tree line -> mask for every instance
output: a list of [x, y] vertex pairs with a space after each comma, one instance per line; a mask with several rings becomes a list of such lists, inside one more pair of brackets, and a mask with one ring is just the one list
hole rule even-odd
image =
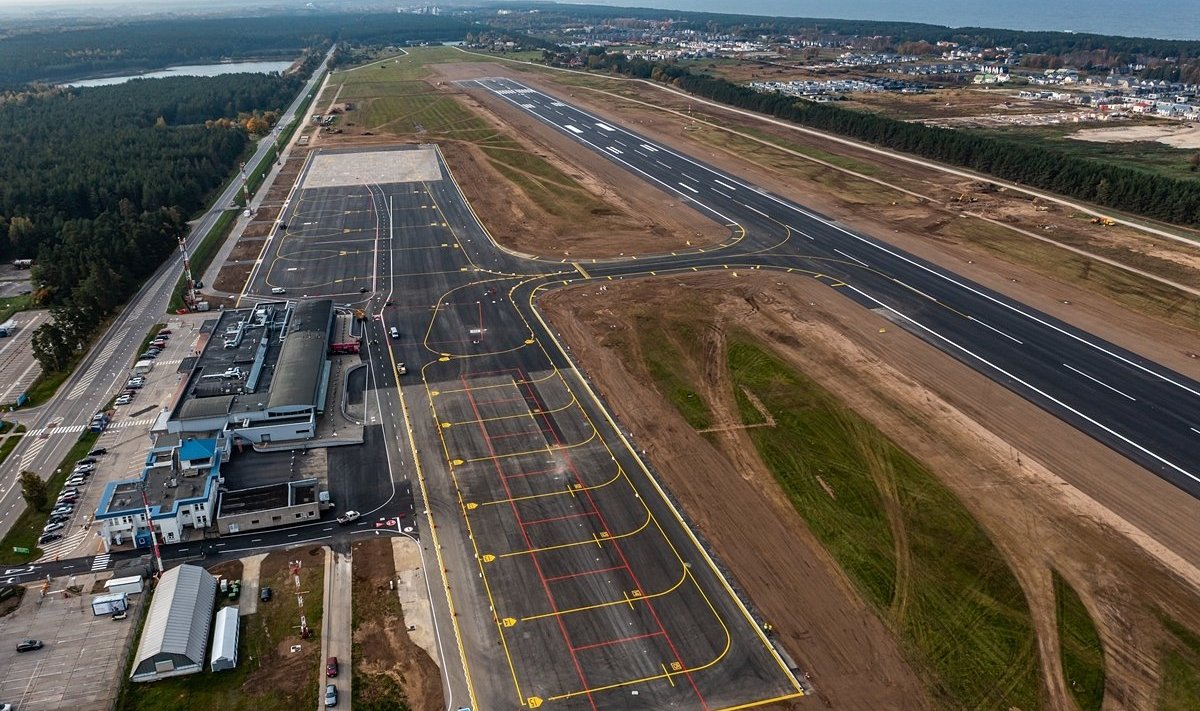
[[1072, 155], [1045, 147], [1000, 137], [897, 120], [887, 116], [802, 100], [775, 92], [762, 92], [716, 77], [691, 73], [687, 68], [671, 63], [655, 63], [621, 54], [592, 53], [588, 58], [589, 67], [667, 83], [687, 92], [733, 106], [895, 150], [954, 165], [1092, 203], [1182, 225], [1200, 225], [1200, 181], [1163, 176], [1136, 168]]
[[242, 118], [265, 116], [261, 109], [281, 109], [301, 90], [302, 77], [258, 74], [236, 74], [213, 77], [186, 77], [132, 81], [116, 86], [52, 90], [20, 95], [0, 105], [0, 186], [0, 257], [34, 259], [35, 299], [52, 310], [53, 318], [33, 334], [34, 352], [46, 371], [64, 370], [107, 316], [120, 306], [174, 249], [187, 230], [186, 217], [203, 208], [208, 198], [235, 170], [252, 143]]

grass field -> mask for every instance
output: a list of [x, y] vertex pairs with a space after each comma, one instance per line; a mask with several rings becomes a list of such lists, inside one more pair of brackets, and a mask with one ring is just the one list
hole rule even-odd
[[17, 295], [19, 296], [6, 297], [0, 298], [0, 323], [4, 323], [16, 313], [22, 311], [27, 310], [33, 307], [33, 300], [31, 295]]
[[661, 330], [661, 325], [656, 319], [640, 315], [635, 321], [641, 358], [660, 393], [681, 413], [690, 426], [699, 430], [712, 426], [712, 415], [706, 400], [693, 386], [694, 378], [682, 371], [688, 361], [681, 354], [694, 351], [700, 344], [693, 331], [685, 324], [666, 332]]
[[[746, 335], [730, 336], [727, 360], [735, 387], [752, 391], [775, 417], [778, 425], [749, 431], [760, 454], [807, 523], [855, 585], [896, 632], [915, 667], [923, 671], [934, 699], [953, 707], [979, 709], [1038, 708], [1040, 704], [1037, 652], [1030, 614], [1022, 590], [1002, 556], [961, 503], [924, 468], [870, 425], [804, 376], [789, 368]], [[745, 399], [739, 399], [743, 418], [750, 422], [760, 416]]]
[[298, 614], [294, 597], [288, 592], [295, 589], [285, 567], [280, 573], [262, 578], [262, 584], [274, 587], [274, 601], [258, 604], [257, 613], [242, 618], [238, 667], [216, 673], [205, 671], [196, 674], [150, 683], [125, 683], [115, 708], [121, 711], [158, 711], [165, 708], [183, 711], [282, 711], [316, 707], [321, 698], [318, 693], [319, 633], [323, 610], [324, 568], [319, 559], [307, 559], [301, 573], [306, 618], [314, 631], [314, 638], [301, 643], [307, 662], [303, 670], [282, 684], [263, 683], [262, 675], [273, 675], [272, 666], [279, 663], [288, 650], [279, 648], [285, 639], [295, 637]]
[[[48, 504], [46, 510], [36, 510], [26, 507], [0, 542], [0, 564], [21, 564], [39, 558], [42, 552], [37, 547], [37, 541], [45, 524], [48, 513], [70, 475], [76, 461], [85, 457], [94, 446], [99, 434], [85, 431], [59, 464], [54, 475], [47, 481], [48, 493]], [[29, 549], [29, 554], [14, 553], [14, 546]]]
[[[4, 462], [19, 443], [21, 439], [20, 433], [15, 433], [4, 438], [0, 444], [0, 465]], [[22, 425], [20, 430], [19, 431], [25, 429]]]
[[480, 57], [445, 47], [413, 48], [407, 55], [336, 73], [331, 80], [343, 83], [338, 100], [350, 100], [358, 105], [341, 119], [344, 124], [354, 123], [372, 132], [406, 137], [419, 136], [422, 140], [463, 142], [478, 146], [492, 166], [505, 178], [526, 193], [537, 205], [550, 214], [565, 219], [578, 219], [606, 207], [575, 180], [526, 148], [506, 131], [494, 127], [448, 93], [422, 80], [432, 74], [425, 64], [450, 62], [479, 61]]
[[[1003, 227], [974, 220], [953, 220], [940, 229], [939, 233], [981, 246], [1003, 258], [1031, 267], [1058, 280], [1074, 285], [1110, 299], [1130, 309], [1176, 325], [1192, 329], [1200, 328], [1200, 301], [1178, 290], [1109, 265], [1066, 252], [1051, 245], [1038, 242]], [[1122, 251], [1105, 255], [1139, 268], [1187, 281], [1191, 276], [1175, 273], [1180, 266], [1165, 264], [1152, 256]]]
[[[192, 275], [196, 279], [202, 279], [205, 271], [220, 249], [231, 230], [239, 213], [239, 210], [224, 210], [214, 223], [212, 227], [190, 255]], [[167, 313], [175, 313], [184, 306], [183, 296], [186, 287], [185, 279], [182, 275], [177, 283], [167, 308]]]
[[[1105, 143], [1072, 139], [1066, 136], [1084, 128], [1112, 128], [1110, 123], [1081, 123], [1049, 126], [1035, 126], [980, 130], [984, 134], [1045, 146], [1058, 152], [1099, 162], [1137, 168], [1151, 173], [1175, 178], [1200, 179], [1200, 173], [1191, 171], [1188, 161], [1193, 155], [1200, 153], [1200, 149], [1180, 149], [1157, 141], [1136, 141]], [[1140, 121], [1139, 123], [1159, 123], [1151, 121]], [[1174, 126], [1176, 122], [1165, 122]]]
[[1159, 616], [1170, 636], [1170, 640], [1163, 650], [1161, 660], [1161, 669], [1162, 679], [1157, 707], [1159, 711], [1193, 711], [1200, 707], [1200, 637], [1170, 618]]
[[1100, 711], [1104, 697], [1105, 675], [1103, 649], [1099, 634], [1090, 615], [1075, 591], [1056, 571], [1053, 576], [1061, 657], [1066, 684], [1081, 711]]

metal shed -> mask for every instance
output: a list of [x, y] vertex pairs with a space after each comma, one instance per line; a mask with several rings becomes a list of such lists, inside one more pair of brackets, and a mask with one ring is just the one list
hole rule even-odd
[[235, 606], [227, 606], [218, 611], [214, 627], [212, 651], [210, 657], [210, 669], [214, 672], [231, 669], [237, 666], [238, 660], [237, 652], [239, 637], [239, 608]]
[[170, 570], [162, 575], [152, 597], [142, 637], [136, 652], [131, 679], [136, 682], [152, 681], [202, 671], [217, 591], [217, 579], [201, 567], [185, 564]]

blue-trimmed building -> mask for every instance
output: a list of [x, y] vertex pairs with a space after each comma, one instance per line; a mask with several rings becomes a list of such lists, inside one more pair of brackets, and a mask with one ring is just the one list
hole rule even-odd
[[[96, 521], [100, 523], [103, 536], [110, 545], [132, 544], [136, 547], [145, 547], [151, 544], [150, 528], [151, 522], [161, 543], [174, 543], [183, 539], [186, 526], [204, 530], [214, 524], [216, 516], [221, 463], [229, 461], [230, 441], [225, 437], [208, 438], [160, 436], [155, 446], [149, 451], [140, 478], [107, 483], [96, 512]], [[147, 503], [149, 510], [149, 523], [146, 515]]]

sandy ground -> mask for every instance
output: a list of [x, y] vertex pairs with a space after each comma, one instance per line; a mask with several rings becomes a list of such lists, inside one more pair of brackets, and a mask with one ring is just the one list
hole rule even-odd
[[1116, 143], [1142, 141], [1156, 141], [1177, 148], [1200, 148], [1200, 126], [1189, 124], [1175, 124], [1173, 125], [1136, 125], [1111, 128], [1099, 128], [1083, 129], [1068, 135], [1067, 138], [1102, 143]]
[[[717, 335], [734, 326], [761, 335], [779, 354], [842, 399], [929, 467], [965, 502], [1007, 556], [1029, 598], [1039, 637], [1045, 692], [1052, 708], [1069, 708], [1059, 666], [1050, 571], [1057, 568], [1078, 591], [1100, 627], [1109, 663], [1106, 709], [1153, 709], [1158, 680], [1157, 650], [1164, 636], [1153, 610], [1159, 608], [1194, 629], [1200, 628], [1200, 504], [1036, 407], [805, 277], [764, 274], [738, 278], [713, 274], [682, 279], [658, 279], [609, 285], [606, 293], [591, 285], [550, 295], [542, 302], [583, 366], [750, 597], [775, 624], [787, 648], [811, 674], [820, 696], [832, 708], [924, 708], [919, 684], [888, 633], [843, 580], [758, 459], [743, 430], [722, 433], [715, 448], [695, 433], [612, 348], [603, 346], [637, 314], [682, 308], [715, 315]], [[778, 557], [778, 540], [793, 540], [792, 555]]]
[[[391, 542], [387, 539], [370, 539], [353, 544], [354, 568], [354, 587], [357, 592], [367, 589], [371, 590], [370, 595], [355, 595], [356, 618], [360, 620], [353, 634], [354, 643], [362, 653], [354, 661], [362, 674], [381, 674], [390, 677], [402, 688], [409, 706], [415, 711], [440, 711], [445, 708], [440, 672], [430, 655], [410, 639], [404, 614], [394, 612], [397, 606], [381, 606], [374, 603], [375, 597], [393, 595], [389, 588], [389, 580], [395, 580], [396, 570]], [[359, 704], [368, 702], [361, 686], [356, 686]]]

